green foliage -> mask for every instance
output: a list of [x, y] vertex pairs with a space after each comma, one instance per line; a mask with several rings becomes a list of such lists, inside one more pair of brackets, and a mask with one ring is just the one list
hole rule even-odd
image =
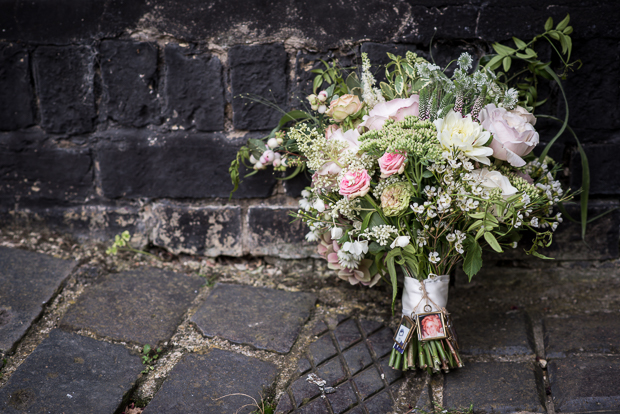
[[153, 349], [149, 344], [146, 344], [141, 351], [142, 355], [141, 358], [143, 365], [146, 365], [145, 369], [141, 372], [145, 374], [154, 369], [154, 366], [162, 351], [162, 348]]
[[133, 248], [129, 243], [131, 239], [131, 234], [127, 231], [123, 231], [120, 235], [116, 235], [114, 240], [113, 245], [106, 250], [106, 254], [111, 255], [116, 255], [119, 250], [130, 251], [139, 254], [145, 255], [156, 259], [161, 260], [159, 257], [145, 251]]

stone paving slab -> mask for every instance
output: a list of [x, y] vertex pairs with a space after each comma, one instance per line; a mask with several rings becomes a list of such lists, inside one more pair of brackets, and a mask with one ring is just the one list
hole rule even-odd
[[545, 411], [540, 401], [534, 366], [532, 363], [484, 362], [466, 362], [465, 367], [450, 371], [444, 378], [444, 392], [443, 399], [444, 407], [451, 408], [468, 408], [472, 403], [476, 411], [503, 413], [510, 413], [522, 411], [541, 413]]
[[612, 353], [620, 353], [620, 313], [592, 313], [590, 314], [583, 314], [566, 318], [555, 318], [549, 317], [544, 319], [546, 343], [546, 352], [548, 358], [562, 357], [571, 352], [589, 352]]
[[620, 356], [613, 357], [569, 357], [550, 361], [548, 370], [551, 389], [555, 404], [556, 412], [569, 412], [579, 413], [606, 410], [620, 410]]
[[49, 301], [76, 265], [74, 261], [61, 260], [43, 254], [8, 248], [0, 247], [0, 353], [12, 349], [15, 344], [25, 333], [35, 319], [41, 314], [43, 305]]
[[462, 354], [477, 355], [485, 354], [498, 355], [523, 355], [534, 354], [528, 340], [527, 329], [524, 312], [518, 311], [509, 311], [504, 313], [494, 312], [483, 312], [454, 316], [454, 323], [459, 339], [460, 350]]
[[0, 413], [5, 414], [38, 413], [56, 413], [109, 414], [115, 412], [120, 406], [124, 396], [132, 387], [143, 367], [139, 357], [130, 355], [129, 351], [121, 345], [114, 345], [54, 329], [9, 379], [8, 383], [0, 390]]
[[174, 333], [183, 315], [197, 294], [199, 289], [204, 283], [203, 278], [152, 268], [141, 268], [134, 270], [105, 276], [101, 282], [93, 286], [78, 299], [75, 305], [71, 307], [61, 322], [61, 326], [66, 329], [87, 329], [101, 336], [134, 343], [155, 345], [168, 340]]
[[[311, 369], [293, 379], [286, 393], [281, 396], [276, 409], [276, 414], [301, 413], [333, 413], [337, 414], [374, 413], [384, 413], [390, 410], [394, 403], [392, 392], [388, 387], [402, 376], [401, 372], [388, 367], [388, 360], [383, 357], [391, 351], [393, 331], [379, 323], [365, 320], [360, 320], [356, 317], [345, 318], [331, 330], [323, 330], [316, 340], [307, 347], [301, 361], [311, 361]], [[326, 381], [327, 386], [335, 388], [335, 393], [322, 394], [318, 386], [307, 381], [310, 372]], [[307, 362], [302, 362], [304, 369]]]
[[246, 414], [254, 411], [257, 407], [249, 407], [239, 410], [243, 405], [253, 403], [249, 397], [239, 396], [223, 397], [235, 393], [245, 394], [260, 402], [264, 387], [269, 387], [274, 382], [277, 372], [277, 368], [274, 364], [232, 352], [218, 349], [212, 349], [205, 355], [190, 354], [184, 357], [172, 370], [160, 389], [145, 409], [144, 414], [182, 413], [203, 414], [229, 414], [233, 413]]
[[210, 337], [218, 336], [235, 343], [249, 344], [257, 348], [282, 353], [288, 353], [297, 338], [303, 324], [308, 318], [316, 300], [315, 295], [301, 292], [287, 292], [273, 289], [234, 285], [218, 284], [191, 319], [205, 336]]

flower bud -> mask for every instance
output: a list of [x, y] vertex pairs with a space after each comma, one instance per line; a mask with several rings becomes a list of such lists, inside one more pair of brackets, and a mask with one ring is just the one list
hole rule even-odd
[[325, 113], [327, 109], [326, 105], [319, 105], [317, 111], [321, 114]]
[[252, 155], [251, 154], [249, 160], [251, 164], [256, 164], [256, 163], [258, 160]]
[[275, 154], [272, 150], [268, 150], [264, 152], [261, 158], [261, 159], [264, 158], [266, 162], [263, 163], [265, 164], [272, 163], [275, 158]]
[[255, 163], [253, 168], [257, 170], [259, 170], [263, 168], [265, 166], [259, 161]]
[[343, 232], [342, 228], [337, 227], [333, 227], [331, 230], [331, 237], [333, 240], [337, 240], [341, 238], [343, 234]]
[[283, 143], [284, 142], [282, 138], [276, 138], [276, 140], [279, 146], [280, 144], [280, 147]]
[[270, 138], [267, 143], [268, 147], [271, 149], [273, 149], [279, 146], [279, 144], [276, 138]]
[[318, 94], [317, 99], [321, 102], [325, 102], [328, 96], [326, 91], [323, 90]]
[[274, 159], [273, 163], [273, 167], [277, 168], [280, 167], [281, 163], [281, 161], [278, 157], [277, 159]]

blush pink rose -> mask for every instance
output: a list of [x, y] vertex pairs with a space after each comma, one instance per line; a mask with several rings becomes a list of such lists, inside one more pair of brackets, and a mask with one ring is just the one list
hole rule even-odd
[[340, 194], [351, 200], [357, 197], [362, 197], [367, 194], [370, 188], [370, 183], [371, 179], [366, 170], [360, 170], [356, 171], [350, 171], [345, 173], [340, 183], [339, 195]]
[[365, 127], [371, 130], [378, 130], [382, 128], [385, 122], [389, 119], [393, 119], [397, 121], [403, 121], [407, 115], [419, 116], [419, 95], [415, 94], [406, 99], [400, 98], [395, 99], [375, 105], [368, 115], [364, 117], [364, 122], [358, 127]]
[[377, 160], [379, 164], [381, 173], [381, 178], [386, 178], [392, 175], [397, 174], [403, 174], [405, 167], [406, 154], [396, 153], [385, 153], [382, 157]]
[[340, 129], [339, 125], [333, 124], [329, 126], [328, 126], [325, 131], [325, 136], [326, 140], [329, 140], [332, 134], [336, 131]]
[[479, 118], [482, 126], [493, 135], [493, 140], [490, 145], [493, 150], [493, 156], [498, 159], [508, 161], [513, 167], [521, 167], [526, 164], [522, 157], [528, 155], [539, 142], [539, 134], [534, 128], [535, 118], [524, 109], [519, 107], [517, 109], [509, 111], [504, 108], [499, 108], [492, 104], [487, 104], [480, 113]]

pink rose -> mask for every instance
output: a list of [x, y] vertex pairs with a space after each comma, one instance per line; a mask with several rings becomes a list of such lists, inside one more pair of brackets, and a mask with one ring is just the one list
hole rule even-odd
[[[343, 133], [341, 128], [338, 128], [332, 131], [328, 139], [342, 142], [346, 145], [342, 151], [348, 151], [357, 152], [359, 147], [358, 137], [360, 136], [359, 132], [354, 128]], [[318, 171], [317, 170], [318, 175], [327, 175], [338, 174], [342, 169], [335, 161], [329, 161], [322, 165]]]
[[521, 157], [528, 155], [539, 142], [539, 136], [533, 126], [535, 122], [535, 118], [524, 109], [519, 107], [513, 111], [508, 111], [504, 108], [499, 108], [492, 104], [488, 104], [481, 111], [479, 117], [482, 126], [493, 135], [493, 140], [490, 145], [493, 150], [493, 156], [498, 159], [508, 161], [513, 167], [521, 167], [525, 165], [525, 161]]
[[329, 126], [328, 126], [325, 131], [325, 136], [326, 140], [329, 140], [332, 134], [336, 131], [340, 129], [339, 125], [333, 124]]
[[393, 119], [397, 121], [403, 121], [407, 115], [419, 116], [419, 95], [413, 95], [406, 99], [400, 98], [385, 102], [380, 103], [374, 106], [367, 116], [364, 117], [364, 122], [359, 126], [368, 128], [370, 130], [378, 130], [382, 128], [385, 122], [389, 119]]
[[350, 172], [345, 173], [340, 183], [339, 194], [346, 196], [349, 200], [366, 195], [370, 188], [370, 177], [366, 170], [359, 170], [357, 171]]
[[392, 175], [397, 174], [403, 174], [405, 167], [406, 154], [396, 153], [385, 153], [378, 161], [380, 167], [381, 173], [381, 178], [386, 178]]
[[325, 113], [328, 117], [332, 117], [336, 122], [341, 122], [349, 116], [357, 113], [363, 106], [363, 102], [360, 101], [358, 96], [349, 94], [346, 94], [331, 102], [329, 108]]

